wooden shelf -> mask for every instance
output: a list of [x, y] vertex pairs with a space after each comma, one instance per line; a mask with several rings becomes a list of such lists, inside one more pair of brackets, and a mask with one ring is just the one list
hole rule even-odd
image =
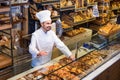
[[75, 9], [75, 8], [74, 4], [73, 6], [68, 6], [60, 8], [60, 12], [61, 11], [73, 10]]
[[87, 7], [93, 6], [97, 4], [97, 2], [93, 2], [95, 3], [91, 3], [87, 4]]
[[10, 43], [9, 39], [8, 41], [1, 42], [0, 40], [0, 46], [2, 46]]
[[52, 21], [55, 21], [60, 18], [60, 15], [56, 16], [53, 16], [51, 17]]
[[0, 7], [0, 13], [6, 12], [10, 12], [10, 8], [8, 7]]
[[89, 19], [88, 19], [74, 23], [73, 26], [69, 27], [70, 28], [63, 29], [63, 32], [66, 32], [74, 29], [72, 28], [78, 25], [82, 24], [96, 20], [96, 18], [94, 17]]
[[0, 30], [3, 30], [12, 28], [12, 25], [10, 24], [3, 24], [5, 25], [0, 25]]
[[117, 18], [117, 15], [113, 16], [111, 16], [110, 19]]
[[77, 22], [74, 23], [74, 27], [75, 26], [86, 23], [92, 21], [96, 20], [96, 18], [94, 17], [89, 19], [88, 19]]
[[120, 8], [114, 8], [111, 10], [119, 10]]
[[64, 29], [63, 28], [63, 32], [67, 32], [73, 30], [73, 27], [68, 28]]
[[88, 10], [87, 9], [87, 7], [82, 7], [80, 8], [75, 8], [75, 12], [82, 11]]
[[26, 21], [24, 20], [26, 19], [22, 19], [15, 21], [12, 23], [13, 25], [19, 23]]
[[12, 65], [12, 58], [9, 56], [4, 54], [0, 54], [0, 61], [1, 65], [0, 63], [0, 69], [7, 67]]
[[15, 4], [11, 4], [11, 6], [20, 6], [29, 5], [29, 3], [13, 3]]
[[10, 0], [0, 0], [0, 3], [3, 3], [8, 1]]
[[60, 4], [59, 1], [60, 0], [54, 0], [52, 1], [44, 1], [40, 3], [43, 5], [48, 5], [57, 3]]

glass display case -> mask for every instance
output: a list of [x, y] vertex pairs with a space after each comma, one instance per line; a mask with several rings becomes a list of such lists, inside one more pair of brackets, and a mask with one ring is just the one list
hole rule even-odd
[[[32, 69], [22, 73], [16, 76], [9, 79], [8, 80], [39, 80], [87, 80], [86, 77], [91, 77], [88, 75], [92, 75], [92, 79], [93, 78], [98, 75], [99, 75], [99, 73], [103, 71], [108, 67], [114, 63], [116, 61], [120, 59], [120, 45], [119, 38], [115, 40], [104, 46], [102, 49], [90, 48], [89, 49], [83, 46], [79, 47], [79, 50], [77, 54], [81, 54], [77, 56], [76, 60], [73, 61], [63, 55], [59, 57], [58, 57], [44, 65], [36, 67]], [[74, 53], [76, 53], [76, 50], [71, 51]], [[95, 72], [98, 71], [98, 73]]]

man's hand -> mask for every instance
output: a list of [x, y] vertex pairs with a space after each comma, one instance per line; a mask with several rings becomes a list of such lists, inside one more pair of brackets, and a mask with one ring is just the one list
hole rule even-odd
[[39, 51], [41, 52], [37, 53], [37, 56], [44, 56], [48, 54], [46, 51]]
[[70, 59], [75, 60], [75, 56], [73, 55], [69, 56]]

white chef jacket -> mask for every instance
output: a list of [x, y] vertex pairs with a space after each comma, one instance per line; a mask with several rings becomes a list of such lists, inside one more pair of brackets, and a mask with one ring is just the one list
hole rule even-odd
[[[54, 45], [54, 43], [56, 47], [63, 53], [68, 57], [68, 56], [72, 55], [72, 54], [65, 44], [60, 40], [52, 30], [48, 31], [45, 33], [41, 27], [40, 29], [36, 30], [32, 35], [31, 42], [29, 46], [29, 51], [32, 55], [32, 67], [38, 66], [43, 64], [46, 63], [51, 60], [52, 52], [52, 50]], [[44, 56], [37, 56], [37, 53], [40, 51], [46, 51], [48, 54]]]

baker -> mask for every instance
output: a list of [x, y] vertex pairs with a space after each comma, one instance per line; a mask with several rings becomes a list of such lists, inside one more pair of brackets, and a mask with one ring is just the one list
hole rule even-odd
[[34, 67], [42, 65], [50, 61], [51, 60], [52, 52], [54, 45], [63, 53], [68, 57], [73, 60], [75, 59], [74, 54], [73, 56], [71, 52], [68, 48], [57, 36], [51, 29], [52, 23], [51, 17], [49, 16], [51, 16], [51, 12], [48, 10], [44, 10], [42, 11], [41, 11], [37, 13], [36, 12], [36, 16], [39, 20], [41, 25], [41, 27], [33, 33], [31, 38], [31, 42], [29, 46], [29, 51], [32, 55], [32, 67]]

